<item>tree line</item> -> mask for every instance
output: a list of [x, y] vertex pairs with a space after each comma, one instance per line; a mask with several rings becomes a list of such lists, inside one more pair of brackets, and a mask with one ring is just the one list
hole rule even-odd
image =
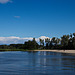
[[4, 45], [0, 45], [0, 49], [23, 49], [28, 50], [41, 49], [57, 49], [61, 50], [62, 49], [67, 49], [65, 50], [70, 49], [68, 50], [73, 49], [75, 49], [75, 33], [67, 35], [64, 35], [60, 38], [52, 37], [54, 38], [47, 38], [43, 39], [39, 38], [39, 40], [40, 44], [37, 43], [34, 37], [33, 40], [29, 40], [24, 42], [24, 44], [16, 44]]

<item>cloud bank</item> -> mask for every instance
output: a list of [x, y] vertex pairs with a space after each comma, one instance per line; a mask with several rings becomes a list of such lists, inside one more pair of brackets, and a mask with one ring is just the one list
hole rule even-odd
[[[27, 37], [23, 38], [11, 36], [12, 37], [0, 37], [0, 45], [3, 44], [22, 44], [26, 41], [34, 39], [31, 37]], [[35, 38], [35, 39], [39, 44], [39, 38], [43, 39], [48, 38], [50, 37], [42, 36], [38, 38]]]
[[12, 0], [0, 0], [0, 3], [4, 4], [5, 3], [12, 2]]

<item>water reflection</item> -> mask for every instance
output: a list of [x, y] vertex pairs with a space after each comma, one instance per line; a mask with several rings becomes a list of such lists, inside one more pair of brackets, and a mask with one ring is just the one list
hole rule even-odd
[[35, 51], [31, 52], [6, 52], [0, 53], [0, 75], [14, 75], [12, 74], [19, 75], [34, 75], [32, 74], [36, 75], [34, 74], [39, 75], [58, 75], [56, 74], [61, 75], [74, 75], [75, 73], [75, 56], [71, 56], [63, 53], [49, 52], [44, 51], [40, 52], [41, 51], [37, 52], [34, 52]]

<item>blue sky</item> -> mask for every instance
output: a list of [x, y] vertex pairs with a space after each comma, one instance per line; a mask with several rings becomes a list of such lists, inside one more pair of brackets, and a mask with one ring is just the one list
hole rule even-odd
[[36, 38], [42, 36], [47, 36], [51, 38], [55, 36], [56, 37], [60, 37], [65, 34], [67, 34], [74, 33], [75, 31], [75, 0], [0, 0], [0, 37], [8, 37], [12, 36], [24, 38], [25, 37], [34, 37]]

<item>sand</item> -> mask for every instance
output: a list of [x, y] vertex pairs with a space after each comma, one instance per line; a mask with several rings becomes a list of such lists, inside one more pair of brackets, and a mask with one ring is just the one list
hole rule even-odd
[[45, 51], [56, 52], [64, 53], [68, 53], [75, 54], [75, 50], [33, 50], [36, 51]]

